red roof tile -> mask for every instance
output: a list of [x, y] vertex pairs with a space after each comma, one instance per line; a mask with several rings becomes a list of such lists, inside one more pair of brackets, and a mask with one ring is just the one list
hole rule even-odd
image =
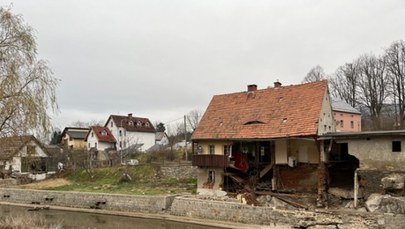
[[[94, 127], [90, 127], [91, 129], [89, 132], [89, 133], [93, 130], [99, 142], [105, 142], [112, 143], [116, 143], [116, 139], [115, 138], [112, 134], [110, 130], [106, 127], [96, 126], [92, 126]], [[87, 135], [86, 138], [87, 140]]]
[[192, 137], [194, 140], [203, 139], [261, 139], [306, 136], [316, 135], [324, 94], [327, 89], [327, 81], [317, 81], [317, 82], [273, 88], [269, 88], [250, 92], [242, 92], [230, 94], [218, 95], [213, 97], [206, 111]]
[[119, 127], [124, 127], [126, 131], [139, 132], [148, 132], [155, 133], [156, 131], [154, 127], [148, 118], [135, 117], [131, 116], [110, 115], [110, 116], [105, 125], [106, 127], [111, 119], [113, 119], [115, 124]]

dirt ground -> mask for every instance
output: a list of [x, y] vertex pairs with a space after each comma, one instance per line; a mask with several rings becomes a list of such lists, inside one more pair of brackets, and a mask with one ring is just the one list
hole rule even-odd
[[20, 187], [32, 188], [36, 189], [40, 189], [52, 187], [57, 187], [71, 184], [71, 182], [65, 179], [61, 178], [58, 178], [54, 179], [48, 179], [43, 181], [39, 181], [28, 184], [22, 185]]

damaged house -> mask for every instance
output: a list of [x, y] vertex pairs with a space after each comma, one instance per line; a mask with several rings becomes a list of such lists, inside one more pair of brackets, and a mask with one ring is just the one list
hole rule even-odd
[[289, 191], [318, 193], [320, 197], [326, 190], [327, 169], [324, 162], [327, 157], [324, 149], [329, 147], [322, 142], [317, 140], [319, 136], [329, 132], [335, 132], [335, 127], [327, 81], [319, 81], [310, 83], [286, 86], [282, 86], [280, 82], [275, 82], [273, 87], [258, 89], [256, 85], [249, 85], [247, 91], [214, 96], [192, 137], [194, 155], [192, 164], [198, 167], [198, 177], [197, 192], [201, 194], [220, 194], [224, 192], [255, 191]]
[[[328, 133], [320, 137], [319, 140], [333, 142], [329, 155], [326, 161], [331, 165], [329, 170], [330, 181], [330, 190], [335, 187], [345, 188], [351, 192], [354, 200], [354, 207], [358, 206], [365, 200], [369, 198], [371, 194], [375, 193], [382, 194], [389, 194], [392, 196], [405, 196], [405, 190], [404, 184], [405, 178], [405, 149], [402, 143], [405, 142], [405, 130], [391, 130], [387, 131], [363, 131], [365, 132]], [[401, 213], [405, 213], [404, 209]]]

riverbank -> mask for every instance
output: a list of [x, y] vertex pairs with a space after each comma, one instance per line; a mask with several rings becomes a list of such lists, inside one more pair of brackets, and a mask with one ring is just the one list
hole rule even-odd
[[319, 209], [314, 211], [296, 210], [283, 210], [270, 207], [260, 207], [243, 204], [234, 199], [227, 199], [219, 200], [192, 195], [186, 196], [176, 196], [172, 195], [160, 196], [148, 196], [90, 193], [68, 192], [2, 188], [0, 192], [0, 198], [1, 204], [21, 204], [25, 206], [48, 206], [52, 209], [75, 211], [82, 211], [100, 214], [109, 214], [134, 217], [168, 220], [205, 225], [210, 225], [223, 228], [324, 228], [332, 227], [337, 228], [400, 228], [395, 225], [405, 225], [405, 217], [401, 215], [374, 213], [354, 211], [335, 211]]
[[[48, 210], [54, 210], [74, 212], [93, 213], [91, 214], [110, 215], [117, 216], [132, 217], [146, 219], [162, 220], [166, 220], [174, 222], [194, 224], [203, 226], [207, 226], [227, 229], [231, 228], [240, 229], [256, 229], [277, 228], [277, 229], [292, 228], [287, 225], [280, 225], [276, 227], [271, 227], [263, 225], [245, 224], [236, 223], [230, 222], [225, 222], [213, 220], [192, 218], [187, 217], [175, 216], [168, 214], [156, 214], [148, 213], [130, 212], [126, 212], [106, 210], [99, 210], [91, 209], [77, 208], [54, 206], [50, 206]], [[5, 202], [0, 202], [0, 205], [18, 206], [19, 207], [33, 208], [41, 206], [41, 205], [24, 204]]]

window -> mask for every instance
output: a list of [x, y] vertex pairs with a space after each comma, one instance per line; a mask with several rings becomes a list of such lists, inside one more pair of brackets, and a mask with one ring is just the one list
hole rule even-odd
[[215, 171], [208, 171], [208, 182], [212, 183], [215, 182]]
[[328, 130], [327, 129], [327, 125], [324, 125], [324, 131]]
[[133, 121], [129, 121], [128, 124], [128, 125], [133, 126], [134, 125]]
[[142, 124], [139, 120], [137, 123], [137, 126], [142, 126]]
[[94, 133], [92, 131], [91, 136], [92, 137], [94, 137]]
[[344, 124], [343, 120], [340, 120], [340, 127], [342, 127], [343, 129]]
[[352, 130], [354, 127], [354, 121], [351, 121], [350, 123]]
[[145, 126], [148, 127], [151, 125], [147, 122], [146, 124], [145, 122]]
[[113, 122], [111, 120], [111, 127], [113, 127]]
[[124, 148], [126, 148], [126, 141], [124, 141]]
[[27, 154], [30, 155], [34, 155], [35, 153], [35, 146], [33, 145], [27, 145]]
[[107, 134], [108, 133], [104, 130], [101, 132], [102, 136], [106, 136]]
[[97, 150], [97, 142], [95, 142], [95, 147]]
[[392, 152], [401, 152], [401, 141], [392, 141]]
[[122, 130], [119, 130], [119, 136], [122, 136]]
[[119, 147], [122, 148], [122, 141], [119, 142]]
[[223, 154], [226, 155], [230, 155], [230, 145], [224, 145], [223, 148]]
[[215, 146], [213, 145], [209, 145], [209, 154], [213, 155], [214, 153], [215, 155]]
[[88, 144], [88, 148], [92, 147], [91, 146], [89, 142]]

